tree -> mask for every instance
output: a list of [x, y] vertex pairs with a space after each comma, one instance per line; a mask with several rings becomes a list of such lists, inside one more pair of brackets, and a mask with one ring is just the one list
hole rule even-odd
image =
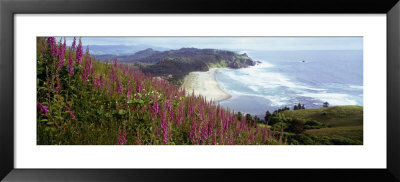
[[242, 119], [242, 113], [240, 111], [237, 113], [237, 117], [240, 122]]
[[304, 132], [304, 125], [303, 121], [296, 119], [294, 119], [290, 122], [289, 131], [294, 133], [299, 134]]
[[245, 117], [247, 123], [252, 123], [252, 116], [250, 114], [246, 114]]
[[302, 105], [302, 109], [305, 109], [305, 107], [303, 103]]
[[272, 115], [267, 109], [264, 119], [265, 119], [265, 122], [268, 122], [270, 119]]
[[297, 104], [296, 106], [295, 104], [293, 110], [298, 110]]
[[323, 107], [329, 107], [329, 103], [328, 102], [324, 102], [323, 105]]

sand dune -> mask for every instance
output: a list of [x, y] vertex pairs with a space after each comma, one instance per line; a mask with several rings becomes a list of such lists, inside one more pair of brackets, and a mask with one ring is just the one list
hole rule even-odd
[[220, 101], [227, 99], [228, 99], [232, 96], [220, 89], [218, 83], [215, 78], [215, 73], [217, 69], [213, 68], [206, 72], [192, 72], [188, 75], [185, 77], [184, 82], [181, 88], [185, 88], [187, 94], [191, 94], [193, 90], [195, 94], [204, 96], [207, 100]]

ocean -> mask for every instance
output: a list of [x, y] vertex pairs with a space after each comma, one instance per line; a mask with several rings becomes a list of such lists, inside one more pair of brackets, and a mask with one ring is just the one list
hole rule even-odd
[[236, 69], [225, 68], [216, 70], [216, 79], [221, 89], [233, 96], [229, 99], [220, 101], [219, 104], [232, 110], [259, 116], [263, 117], [268, 109], [270, 112], [288, 105], [291, 110], [296, 103], [304, 104], [305, 108], [321, 108], [324, 102], [328, 102], [330, 106], [341, 105], [363, 105], [363, 54], [362, 50], [320, 50], [316, 51], [246, 51], [251, 58], [262, 63], [248, 68]]

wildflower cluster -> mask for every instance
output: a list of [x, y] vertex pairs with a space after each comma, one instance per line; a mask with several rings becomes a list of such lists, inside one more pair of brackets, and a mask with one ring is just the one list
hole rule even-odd
[[[186, 96], [186, 91], [161, 79], [143, 73], [131, 65], [119, 64], [116, 57], [111, 65], [109, 60], [103, 63], [91, 57], [88, 46], [84, 56], [82, 52], [82, 43], [80, 39], [76, 47], [76, 38], [74, 38], [71, 46], [67, 47], [65, 41], [57, 43], [54, 37], [38, 38], [38, 81], [37, 85], [38, 109], [38, 144], [113, 144], [123, 145], [127, 144], [156, 145], [232, 145], [255, 144], [283, 144], [283, 131], [275, 137], [275, 129], [271, 132], [268, 125], [264, 126], [248, 123], [243, 119], [238, 119], [238, 114], [211, 101], [207, 101], [204, 97], [195, 95]], [[46, 103], [46, 106], [40, 103]]]

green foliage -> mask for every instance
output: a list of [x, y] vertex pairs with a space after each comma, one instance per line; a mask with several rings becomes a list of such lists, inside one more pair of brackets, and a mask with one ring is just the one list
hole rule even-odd
[[273, 114], [271, 118], [270, 116], [269, 123], [270, 125], [274, 125], [274, 124], [283, 122], [284, 123], [289, 123], [291, 120], [291, 118], [285, 116], [285, 114], [277, 112], [278, 113]]
[[304, 136], [300, 136], [303, 138], [292, 138], [288, 140], [294, 144], [300, 144], [311, 143], [303, 137], [308, 136], [311, 140], [315, 140], [317, 145], [334, 144], [342, 145], [343, 144], [353, 144], [358, 145], [363, 143], [363, 108], [360, 106], [335, 106], [333, 107], [321, 108], [317, 109], [291, 110], [284, 111], [283, 114], [287, 117], [294, 118], [305, 121], [304, 126], [305, 131]]
[[354, 140], [348, 138], [340, 137], [317, 136], [310, 134], [288, 134], [290, 133], [286, 134], [286, 135], [288, 139], [288, 144], [299, 145], [362, 145], [362, 142]]
[[324, 124], [329, 125], [328, 124], [334, 127], [343, 126], [359, 126], [363, 124], [363, 106], [333, 106], [333, 107], [313, 109], [297, 110], [288, 110], [283, 112], [287, 117], [294, 118], [303, 119], [307, 121], [310, 120], [314, 120]]
[[288, 129], [288, 131], [298, 134], [303, 133], [304, 131], [304, 122], [298, 119], [292, 119], [290, 123], [290, 125]]
[[309, 120], [305, 122], [304, 125], [304, 129], [318, 129], [322, 128], [327, 127], [326, 125], [315, 120]]

